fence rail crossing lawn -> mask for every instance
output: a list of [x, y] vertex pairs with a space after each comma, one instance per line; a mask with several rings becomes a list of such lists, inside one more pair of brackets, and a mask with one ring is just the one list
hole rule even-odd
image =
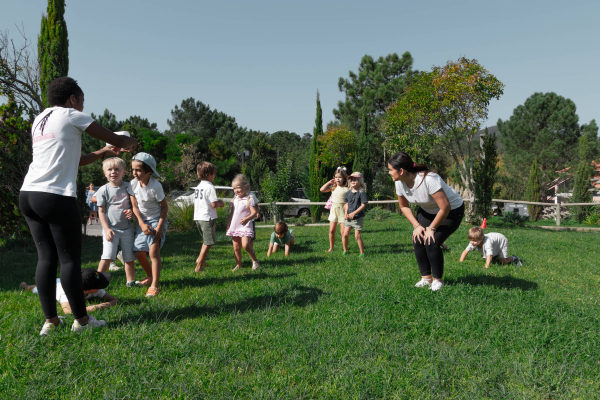
[[[551, 203], [537, 202], [521, 201], [498, 199], [492, 199], [492, 202], [501, 203], [521, 204], [530, 205], [539, 205], [545, 207], [556, 207], [556, 225], [560, 227], [561, 221], [560, 212], [560, 208], [566, 206], [600, 206], [600, 203], [569, 203], [561, 202]], [[307, 205], [326, 205], [326, 202], [276, 202], [272, 203], [259, 203], [258, 206], [290, 206], [302, 204]], [[397, 203], [397, 200], [379, 200], [375, 201], [369, 201], [369, 204], [393, 204]], [[468, 199], [463, 199], [464, 201], [468, 201]]]

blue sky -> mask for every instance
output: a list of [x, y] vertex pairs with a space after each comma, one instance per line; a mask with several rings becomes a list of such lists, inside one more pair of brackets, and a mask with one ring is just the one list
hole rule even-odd
[[[375, 58], [395, 52], [399, 54], [409, 51], [413, 56], [415, 69], [426, 70], [463, 56], [476, 59], [506, 85], [504, 96], [491, 103], [488, 125], [495, 125], [498, 118], [507, 119], [515, 108], [535, 92], [554, 92], [575, 101], [581, 124], [600, 117], [598, 106], [600, 53], [597, 48], [600, 37], [600, 1], [428, 1], [262, 1], [208, 1], [104, 0], [100, 2], [68, 1], [65, 15], [69, 33], [70, 75], [78, 80], [86, 95], [85, 112], [102, 113], [106, 107], [120, 119], [139, 114], [166, 130], [171, 110], [185, 98], [192, 97], [234, 117], [241, 126], [272, 133], [281, 129], [298, 133], [313, 132], [316, 90], [320, 91], [325, 123], [333, 119], [332, 110], [343, 97], [337, 86], [340, 77], [347, 77], [349, 70], [357, 71], [361, 57], [368, 53]], [[0, 30], [9, 29], [13, 37], [19, 37], [15, 25], [24, 25], [27, 35], [37, 40], [41, 16], [48, 4], [45, 0], [6, 1], [0, 14]]]

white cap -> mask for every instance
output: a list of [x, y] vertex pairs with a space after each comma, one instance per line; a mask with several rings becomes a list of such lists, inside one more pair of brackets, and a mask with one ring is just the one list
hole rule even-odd
[[[128, 136], [126, 137], [131, 137], [130, 133], [127, 131], [117, 131], [119, 132], [114, 132], [115, 134], [119, 135]], [[108, 143], [105, 144], [108, 146], [112, 146], [112, 144]]]

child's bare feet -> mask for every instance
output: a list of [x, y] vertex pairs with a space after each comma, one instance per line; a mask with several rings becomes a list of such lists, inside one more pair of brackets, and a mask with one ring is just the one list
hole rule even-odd
[[326, 251], [329, 253], [330, 253], [334, 251], [333, 247], [332, 249], [331, 247], [330, 249]]
[[197, 265], [195, 269], [195, 272], [204, 272], [205, 270], [202, 265]]

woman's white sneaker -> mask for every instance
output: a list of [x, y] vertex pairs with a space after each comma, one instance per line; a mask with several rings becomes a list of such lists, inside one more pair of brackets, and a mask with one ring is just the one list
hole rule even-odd
[[106, 326], [106, 321], [102, 320], [98, 320], [94, 317], [92, 316], [88, 316], [88, 324], [85, 325], [81, 325], [76, 319], [73, 323], [72, 328], [71, 326], [71, 331], [77, 332], [81, 332], [86, 330], [89, 329], [97, 328]]
[[57, 326], [50, 322], [46, 322], [43, 326], [40, 332], [40, 336], [42, 336], [49, 335], [51, 331], [55, 330], [62, 327], [64, 324], [61, 318], [59, 321], [59, 325]]
[[444, 285], [444, 283], [443, 282], [438, 280], [434, 280], [431, 284], [430, 290], [431, 289], [432, 291], [436, 291], [441, 289]]
[[432, 283], [432, 281], [424, 280], [426, 279], [422, 279], [414, 285], [416, 286], [414, 287], [421, 288], [422, 288], [430, 286]]

